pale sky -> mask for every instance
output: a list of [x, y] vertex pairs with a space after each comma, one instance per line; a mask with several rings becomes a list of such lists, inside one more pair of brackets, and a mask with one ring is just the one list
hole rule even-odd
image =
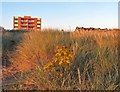
[[42, 18], [42, 29], [45, 28], [55, 28], [69, 30], [69, 29], [74, 30], [76, 26], [82, 27], [86, 27], [107, 28], [118, 28], [118, 3], [116, 2], [2, 2], [2, 26], [7, 29], [12, 29], [13, 27], [13, 16], [21, 16], [28, 15], [32, 17], [38, 17]]

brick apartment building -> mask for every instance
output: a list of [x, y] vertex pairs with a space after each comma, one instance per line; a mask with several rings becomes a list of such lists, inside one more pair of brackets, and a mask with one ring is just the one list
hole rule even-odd
[[14, 16], [13, 21], [13, 26], [14, 30], [33, 30], [37, 31], [35, 30], [40, 31], [41, 29], [41, 18], [31, 18], [31, 16], [23, 16], [25, 17]]

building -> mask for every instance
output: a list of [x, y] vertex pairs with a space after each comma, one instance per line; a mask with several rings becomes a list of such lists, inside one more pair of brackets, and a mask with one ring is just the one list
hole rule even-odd
[[23, 16], [25, 17], [14, 16], [13, 21], [13, 26], [14, 30], [35, 30], [36, 32], [36, 30], [40, 31], [41, 29], [41, 18], [31, 18], [31, 16]]

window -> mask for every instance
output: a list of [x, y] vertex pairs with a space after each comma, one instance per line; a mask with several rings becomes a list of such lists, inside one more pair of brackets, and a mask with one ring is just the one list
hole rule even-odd
[[18, 26], [18, 24], [14, 24], [14, 26]]
[[34, 22], [34, 20], [28, 20], [28, 22]]
[[18, 18], [18, 16], [13, 16], [16, 18]]
[[16, 30], [19, 28], [14, 28]]
[[40, 24], [40, 21], [37, 21], [38, 24]]
[[37, 27], [40, 27], [40, 25], [37, 25]]
[[18, 20], [13, 21], [16, 22], [18, 22]]

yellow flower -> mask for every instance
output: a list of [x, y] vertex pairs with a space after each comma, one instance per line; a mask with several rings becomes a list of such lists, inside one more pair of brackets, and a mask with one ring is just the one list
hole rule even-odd
[[69, 57], [64, 58], [67, 60], [69, 60]]
[[60, 61], [59, 64], [60, 65], [64, 62]]
[[61, 66], [66, 69], [66, 65], [67, 67], [71, 62], [70, 61], [73, 56], [72, 50], [71, 52], [70, 49], [65, 46], [60, 46], [62, 47], [56, 48], [57, 50], [55, 54], [55, 57], [53, 61], [49, 62], [44, 66], [44, 70], [46, 70], [46, 69], [50, 71], [51, 72], [55, 72], [56, 71], [57, 73], [56, 69], [58, 69], [61, 73], [58, 72], [58, 75], [62, 77], [63, 75], [60, 69], [62, 68], [60, 68]]
[[43, 69], [45, 70], [54, 64], [51, 62], [50, 62], [46, 64]]
[[64, 74], [60, 73], [60, 77], [64, 76], [62, 75]]
[[61, 52], [62, 51], [61, 47], [59, 50], [58, 48], [58, 52]]
[[61, 54], [60, 53], [56, 53], [55, 57], [56, 56], [60, 56]]
[[65, 53], [64, 51], [64, 55], [67, 55], [66, 51]]
[[59, 59], [55, 58], [54, 62], [58, 62], [56, 61]]
[[54, 66], [51, 71], [54, 72], [55, 70]]
[[47, 64], [49, 68], [51, 66], [53, 65], [52, 62], [50, 62]]
[[63, 59], [65, 58], [61, 58], [61, 61], [65, 60]]
[[47, 68], [45, 65], [43, 69], [46, 70]]
[[69, 60], [65, 60], [67, 61], [65, 62], [69, 64], [71, 62]]
[[68, 55], [71, 59], [73, 57], [73, 53], [71, 51], [70, 54]]

